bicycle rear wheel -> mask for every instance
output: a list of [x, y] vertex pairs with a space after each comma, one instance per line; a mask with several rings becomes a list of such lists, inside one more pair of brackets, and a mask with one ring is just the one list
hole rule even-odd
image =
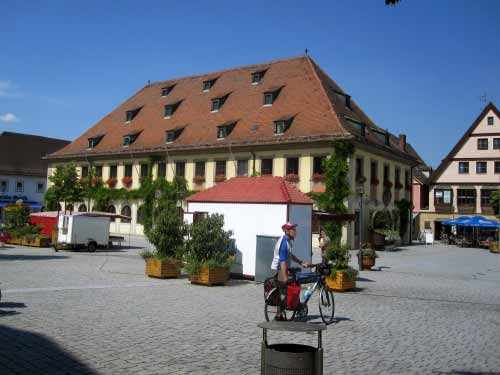
[[279, 308], [280, 295], [278, 287], [270, 292], [265, 300], [265, 305], [264, 309], [265, 317], [266, 321], [272, 321], [276, 317], [280, 315], [283, 319], [283, 320], [290, 321], [294, 319], [296, 311], [288, 311], [290, 310], [281, 311], [278, 314]]
[[334, 296], [332, 291], [328, 287], [322, 286], [320, 291], [319, 302], [319, 307], [320, 315], [323, 321], [327, 325], [333, 323], [334, 319], [335, 307]]

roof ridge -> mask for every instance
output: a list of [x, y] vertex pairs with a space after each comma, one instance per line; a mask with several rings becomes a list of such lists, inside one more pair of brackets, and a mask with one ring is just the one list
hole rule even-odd
[[173, 81], [178, 81], [186, 79], [190, 79], [197, 78], [205, 76], [210, 76], [219, 74], [220, 75], [228, 72], [247, 69], [253, 67], [263, 66], [300, 59], [308, 57], [304, 54], [295, 56], [281, 59], [272, 60], [264, 63], [252, 64], [244, 65], [236, 67], [228, 68], [221, 70], [204, 73], [174, 78], [158, 81], [153, 82], [143, 87], [146, 87], [154, 85], [161, 84]]

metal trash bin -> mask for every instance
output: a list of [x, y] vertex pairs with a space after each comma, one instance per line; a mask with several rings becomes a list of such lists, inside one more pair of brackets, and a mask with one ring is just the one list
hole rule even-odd
[[[323, 370], [322, 331], [326, 329], [326, 325], [322, 324], [312, 324], [301, 322], [286, 322], [272, 321], [258, 324], [258, 327], [263, 328], [263, 336], [261, 348], [261, 375], [323, 375]], [[317, 332], [318, 336], [318, 344], [317, 348], [306, 345], [283, 343], [269, 345], [267, 341], [267, 330], [284, 331], [299, 333]]]

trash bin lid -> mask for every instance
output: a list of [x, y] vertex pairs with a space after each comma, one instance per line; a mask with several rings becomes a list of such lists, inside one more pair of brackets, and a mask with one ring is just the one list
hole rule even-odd
[[272, 330], [280, 331], [297, 332], [315, 332], [319, 331], [326, 330], [326, 325], [322, 323], [311, 323], [288, 321], [283, 322], [281, 321], [270, 321], [268, 322], [263, 322], [258, 324], [258, 327], [265, 329]]

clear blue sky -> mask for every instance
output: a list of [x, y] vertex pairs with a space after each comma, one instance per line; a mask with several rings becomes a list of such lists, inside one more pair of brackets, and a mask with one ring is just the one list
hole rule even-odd
[[0, 6], [0, 129], [74, 139], [149, 81], [155, 81], [300, 55], [306, 47], [317, 63], [350, 94], [376, 123], [396, 133], [405, 133], [424, 159], [435, 168], [483, 108], [480, 96], [484, 93], [500, 107], [500, 0], [404, 0], [396, 7], [385, 6], [384, 0], [275, 1], [103, 1], [33, 1], [1, 0]]

